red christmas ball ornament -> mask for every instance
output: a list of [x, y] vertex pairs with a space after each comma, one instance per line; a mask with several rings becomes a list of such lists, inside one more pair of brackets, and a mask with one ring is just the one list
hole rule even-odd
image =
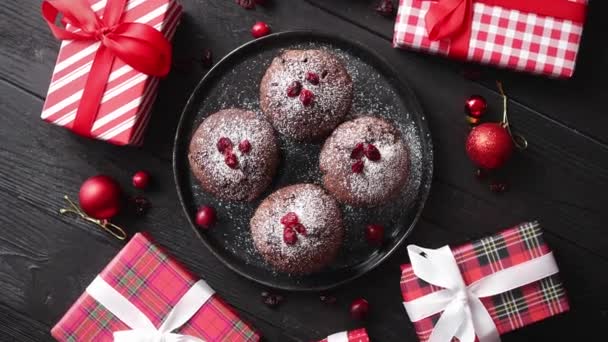
[[466, 152], [469, 157], [478, 167], [486, 169], [495, 169], [503, 166], [512, 154], [514, 145], [510, 135], [506, 128], [501, 123], [485, 123], [473, 128], [469, 134], [466, 143]]
[[368, 301], [363, 298], [360, 298], [353, 301], [350, 306], [350, 313], [353, 318], [357, 320], [361, 320], [366, 318], [368, 316], [369, 310], [369, 305]]
[[132, 178], [132, 183], [135, 188], [142, 189], [142, 190], [148, 187], [150, 180], [150, 176], [147, 172], [142, 170], [135, 173]]
[[210, 227], [214, 223], [216, 219], [216, 215], [215, 211], [212, 207], [208, 206], [205, 205], [200, 208], [197, 213], [195, 219], [195, 221], [198, 226], [206, 229]]
[[259, 38], [268, 35], [271, 31], [270, 26], [265, 23], [260, 21], [261, 22], [256, 22], [251, 29], [251, 33], [254, 38]]
[[487, 109], [487, 102], [482, 96], [478, 95], [474, 95], [470, 97], [465, 101], [465, 106], [464, 106], [466, 114], [470, 116], [475, 118], [479, 118], [483, 116]]
[[82, 210], [88, 215], [97, 219], [109, 219], [115, 216], [120, 210], [122, 193], [119, 184], [111, 177], [104, 175], [98, 175], [89, 178], [82, 184], [79, 193], [79, 200]]

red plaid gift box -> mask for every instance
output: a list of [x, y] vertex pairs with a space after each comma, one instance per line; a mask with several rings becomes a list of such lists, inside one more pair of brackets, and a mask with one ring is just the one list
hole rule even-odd
[[[471, 242], [451, 249], [452, 254], [464, 282], [468, 286], [481, 279], [504, 271], [527, 262], [550, 256], [554, 263], [551, 251], [544, 240], [539, 223], [529, 222], [507, 229], [495, 235]], [[556, 273], [545, 277], [509, 291], [480, 299], [500, 335], [569, 310], [569, 305], [564, 286]], [[401, 266], [402, 272], [400, 284], [405, 304], [440, 291], [443, 288], [429, 284], [415, 275], [411, 264], [406, 264]], [[434, 314], [413, 323], [420, 341], [428, 341], [443, 313]]]
[[[394, 47], [413, 49], [491, 65], [555, 77], [569, 77], [573, 74], [582, 33], [587, 4], [586, 0], [439, 0], [401, 0], [395, 25], [393, 41]], [[432, 6], [436, 7], [430, 12]]]
[[345, 331], [333, 334], [324, 339], [318, 342], [369, 342], [370, 340], [368, 336], [365, 328], [358, 329], [349, 331]]
[[[180, 300], [198, 280], [181, 265], [171, 258], [160, 248], [153, 244], [147, 235], [138, 232], [98, 276], [131, 303], [149, 319], [155, 327], [158, 327]], [[89, 293], [85, 291], [50, 332], [58, 341], [113, 341], [113, 332], [129, 330], [129, 326], [115, 316], [105, 307], [96, 301]], [[212, 295], [189, 320], [178, 329], [179, 334], [198, 337], [208, 342], [215, 341], [257, 341], [261, 338], [258, 333], [240, 319], [218, 295]]]
[[[93, 64], [99, 69], [100, 65], [94, 63], [100, 49], [100, 42], [96, 40], [70, 40], [61, 37], [62, 41], [41, 117], [46, 121], [72, 130], [80, 134], [119, 145], [140, 145], [143, 141], [143, 136], [157, 92], [159, 78], [138, 71], [118, 57], [108, 63], [112, 65], [106, 75], [105, 89], [101, 89], [99, 100], [93, 101], [96, 109], [77, 111], [83, 102], [83, 94], [89, 81], [89, 75], [93, 75]], [[108, 2], [127, 2], [120, 17], [123, 23], [137, 23], [146, 24], [160, 32], [169, 40], [174, 36], [182, 11], [181, 5], [175, 0], [77, 0], [90, 2], [90, 7], [97, 16], [102, 17]], [[66, 24], [66, 30], [72, 32], [83, 32], [73, 26]], [[145, 59], [143, 49], [135, 59], [140, 62]], [[77, 125], [84, 127], [78, 130], [74, 123], [81, 120]], [[49, 11], [43, 6], [43, 14]], [[100, 78], [97, 74], [93, 78]]]

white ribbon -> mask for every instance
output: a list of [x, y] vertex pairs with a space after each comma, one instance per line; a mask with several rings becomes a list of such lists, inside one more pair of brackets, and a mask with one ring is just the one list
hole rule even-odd
[[335, 333], [327, 337], [327, 342], [349, 342], [348, 336], [348, 332], [346, 331], [342, 331], [344, 332]]
[[210, 299], [214, 292], [202, 279], [196, 282], [182, 297], [166, 317], [158, 330], [146, 315], [98, 275], [93, 282], [87, 287], [86, 292], [115, 316], [133, 330], [117, 331], [113, 333], [115, 342], [205, 342], [201, 339], [193, 336], [170, 333], [184, 324]]
[[509, 291], [558, 273], [558, 269], [552, 252], [514, 266], [503, 269], [478, 280], [467, 286], [464, 281], [449, 246], [445, 246], [438, 249], [426, 249], [410, 244], [407, 248], [414, 274], [419, 278], [429, 283], [444, 289], [404, 303], [405, 308], [412, 322], [418, 321], [443, 311], [430, 336], [428, 342], [450, 342], [455, 336], [462, 342], [473, 342], [476, 335], [480, 342], [495, 342], [500, 341], [499, 333], [489, 313], [479, 298], [492, 296]]

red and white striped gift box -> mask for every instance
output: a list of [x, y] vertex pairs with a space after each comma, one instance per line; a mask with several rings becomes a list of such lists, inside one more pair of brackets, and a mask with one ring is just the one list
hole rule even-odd
[[[472, 10], [468, 46], [458, 58], [476, 62], [554, 77], [571, 77], [575, 68], [575, 64], [583, 29], [584, 20], [568, 20], [523, 10], [513, 9], [519, 6], [528, 7], [540, 6], [551, 10], [560, 2], [565, 2], [567, 6], [574, 4], [586, 10], [587, 0], [560, 0], [556, 2], [549, 1], [545, 4], [539, 0], [524, 1], [520, 0], [479, 0], [471, 0]], [[393, 47], [406, 48], [454, 57], [450, 50], [452, 41], [448, 39], [431, 40], [428, 36], [425, 18], [431, 6], [437, 0], [401, 0], [394, 30]], [[513, 2], [514, 7], [497, 6], [496, 3], [508, 3]], [[563, 11], [566, 17], [569, 15], [567, 11]]]
[[[115, 57], [111, 71], [90, 136], [97, 139], [106, 141], [119, 145], [140, 145], [143, 141], [144, 132], [150, 117], [151, 108], [156, 96], [159, 79], [137, 71], [118, 58]], [[84, 41], [64, 40], [62, 42], [41, 116], [45, 121], [71, 129], [75, 119], [77, 110], [95, 55], [101, 43]], [[171, 40], [181, 17], [182, 7], [176, 0], [129, 0], [123, 14], [123, 21], [147, 24], [162, 32], [167, 39]], [[91, 8], [100, 17], [106, 5], [106, 0], [90, 0]]]

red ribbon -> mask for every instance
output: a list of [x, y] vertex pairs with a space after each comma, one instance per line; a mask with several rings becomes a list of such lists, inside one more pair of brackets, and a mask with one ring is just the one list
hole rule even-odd
[[[127, 0], [108, 0], [101, 19], [95, 14], [86, 0], [44, 0], [42, 4], [42, 14], [54, 36], [59, 40], [97, 41], [101, 43], [95, 55], [90, 72], [87, 78], [72, 130], [81, 135], [90, 137], [91, 133], [115, 58], [119, 58], [136, 70], [148, 75], [162, 77], [168, 74], [171, 64], [171, 46], [164, 35], [149, 25], [131, 22], [122, 22], [122, 17]], [[64, 15], [60, 23], [70, 25], [78, 30], [69, 31], [57, 25], [56, 20], [60, 14]]]
[[451, 39], [449, 55], [458, 58], [465, 59], [468, 51], [471, 33], [473, 12], [473, 3], [477, 2], [492, 6], [497, 6], [529, 13], [582, 23], [584, 22], [586, 13], [586, 4], [564, 0], [440, 0], [431, 4], [430, 8], [425, 17], [425, 21], [429, 39], [434, 41], [448, 38]]

